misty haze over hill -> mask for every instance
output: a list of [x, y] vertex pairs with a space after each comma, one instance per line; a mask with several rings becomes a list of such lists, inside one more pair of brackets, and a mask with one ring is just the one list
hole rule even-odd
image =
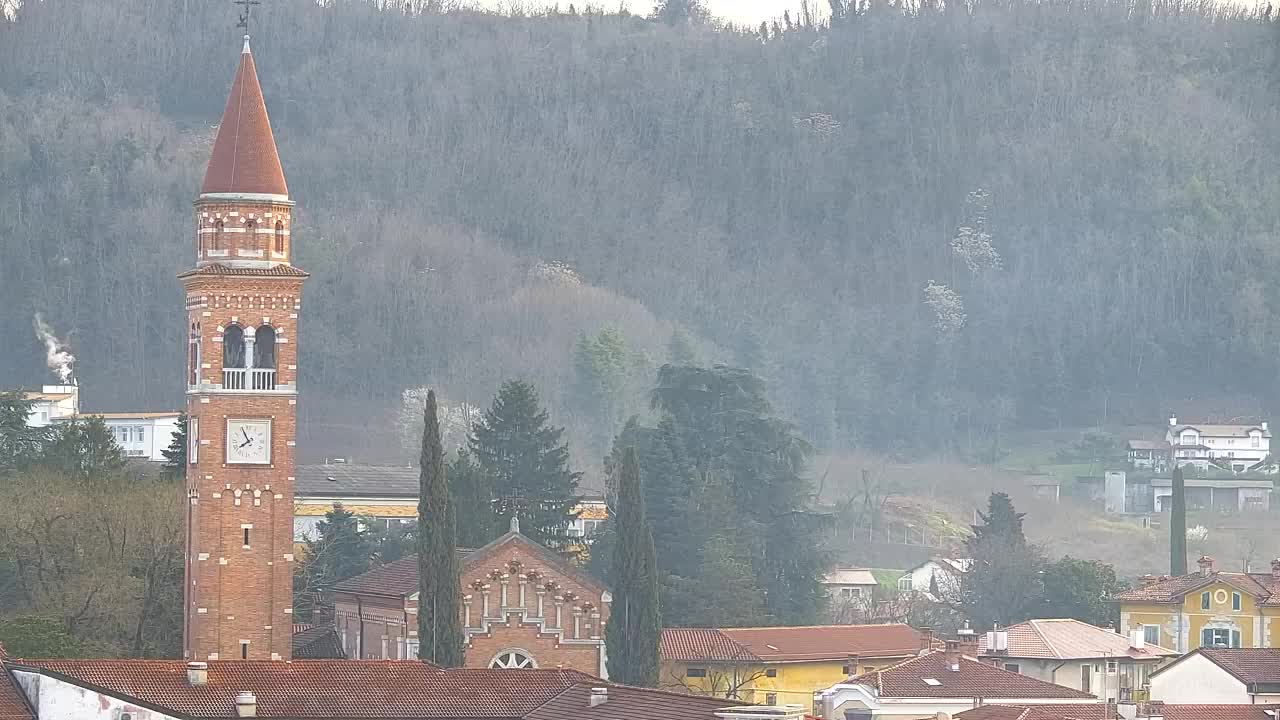
[[[748, 366], [769, 380], [772, 399], [818, 447], [982, 452], [1012, 429], [1156, 419], [1186, 398], [1244, 396], [1276, 409], [1280, 195], [1280, 26], [1270, 18], [1221, 12], [1200, 4], [1006, 0], [941, 11], [923, 3], [906, 13], [878, 2], [827, 27], [744, 35], [613, 15], [513, 17], [380, 11], [368, 3], [279, 0], [263, 5], [253, 47], [291, 191], [298, 204], [296, 264], [309, 271], [301, 368], [305, 425], [389, 427], [407, 387], [438, 386], [446, 401], [485, 405], [506, 377], [531, 379], [581, 455], [597, 458], [625, 413], [645, 410], [656, 367], [670, 359], [673, 331], [688, 359]], [[32, 386], [49, 380], [31, 319], [38, 312], [71, 342], [89, 408], [177, 407], [181, 401], [182, 298], [175, 274], [193, 264], [191, 206], [240, 45], [232, 8], [222, 3], [43, 0], [0, 26], [0, 334], [0, 377]], [[594, 340], [607, 327], [622, 379], [603, 402], [585, 386]]]

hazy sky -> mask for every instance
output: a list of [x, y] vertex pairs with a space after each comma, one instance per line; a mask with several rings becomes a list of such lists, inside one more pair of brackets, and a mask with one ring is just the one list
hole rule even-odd
[[[770, 20], [781, 17], [784, 10], [790, 10], [793, 17], [797, 16], [800, 6], [800, 0], [703, 0], [713, 15], [736, 23], [755, 27], [763, 20]], [[526, 8], [557, 5], [563, 10], [571, 2], [580, 5], [592, 5], [615, 9], [621, 1], [632, 13], [648, 15], [652, 10], [657, 0], [474, 0], [477, 4], [501, 10], [506, 9], [514, 3]], [[827, 0], [808, 0], [815, 14], [822, 14], [829, 6]]]

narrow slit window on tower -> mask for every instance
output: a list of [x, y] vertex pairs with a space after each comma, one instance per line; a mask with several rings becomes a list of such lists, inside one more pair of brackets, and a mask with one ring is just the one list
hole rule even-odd
[[223, 242], [224, 222], [220, 219], [215, 222], [214, 229], [214, 235], [212, 249], [220, 252], [223, 248]]
[[249, 643], [249, 641], [245, 640], [240, 640], [240, 654], [242, 660], [247, 660], [247, 654]]
[[243, 536], [243, 544], [246, 548], [250, 546], [250, 528], [242, 528]]
[[223, 337], [223, 368], [245, 368], [245, 348], [244, 329], [239, 325], [233, 323], [224, 330]]
[[257, 249], [257, 239], [256, 232], [257, 222], [254, 220], [247, 220], [245, 227], [245, 240], [240, 245], [240, 249], [251, 252]]
[[199, 384], [199, 367], [200, 363], [199, 340], [198, 324], [192, 323], [190, 332], [189, 343], [189, 375], [188, 382], [189, 386], [193, 387]]
[[277, 221], [275, 225], [274, 244], [274, 253], [283, 254], [285, 246], [284, 237], [284, 226], [282, 221]]

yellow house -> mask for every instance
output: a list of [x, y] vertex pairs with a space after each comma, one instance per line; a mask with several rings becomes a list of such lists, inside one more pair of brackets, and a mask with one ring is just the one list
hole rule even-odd
[[1272, 561], [1270, 573], [1232, 573], [1215, 571], [1212, 558], [1202, 557], [1198, 562], [1199, 572], [1179, 577], [1144, 578], [1144, 583], [1111, 599], [1120, 605], [1120, 623], [1122, 632], [1143, 630], [1145, 641], [1184, 653], [1203, 647], [1280, 648], [1280, 560]]
[[878, 670], [914, 657], [934, 647], [932, 637], [903, 624], [735, 628], [666, 628], [662, 633], [659, 688], [729, 698], [765, 705], [797, 704], [811, 709], [814, 694], [854, 675]]

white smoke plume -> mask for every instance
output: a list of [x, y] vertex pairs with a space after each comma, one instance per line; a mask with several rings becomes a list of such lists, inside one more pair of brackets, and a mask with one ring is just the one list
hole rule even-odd
[[40, 313], [36, 313], [33, 319], [33, 327], [38, 338], [44, 343], [46, 350], [46, 365], [59, 379], [62, 384], [68, 384], [73, 382], [73, 366], [76, 358], [67, 350], [65, 345], [53, 334], [52, 330], [42, 317]]

